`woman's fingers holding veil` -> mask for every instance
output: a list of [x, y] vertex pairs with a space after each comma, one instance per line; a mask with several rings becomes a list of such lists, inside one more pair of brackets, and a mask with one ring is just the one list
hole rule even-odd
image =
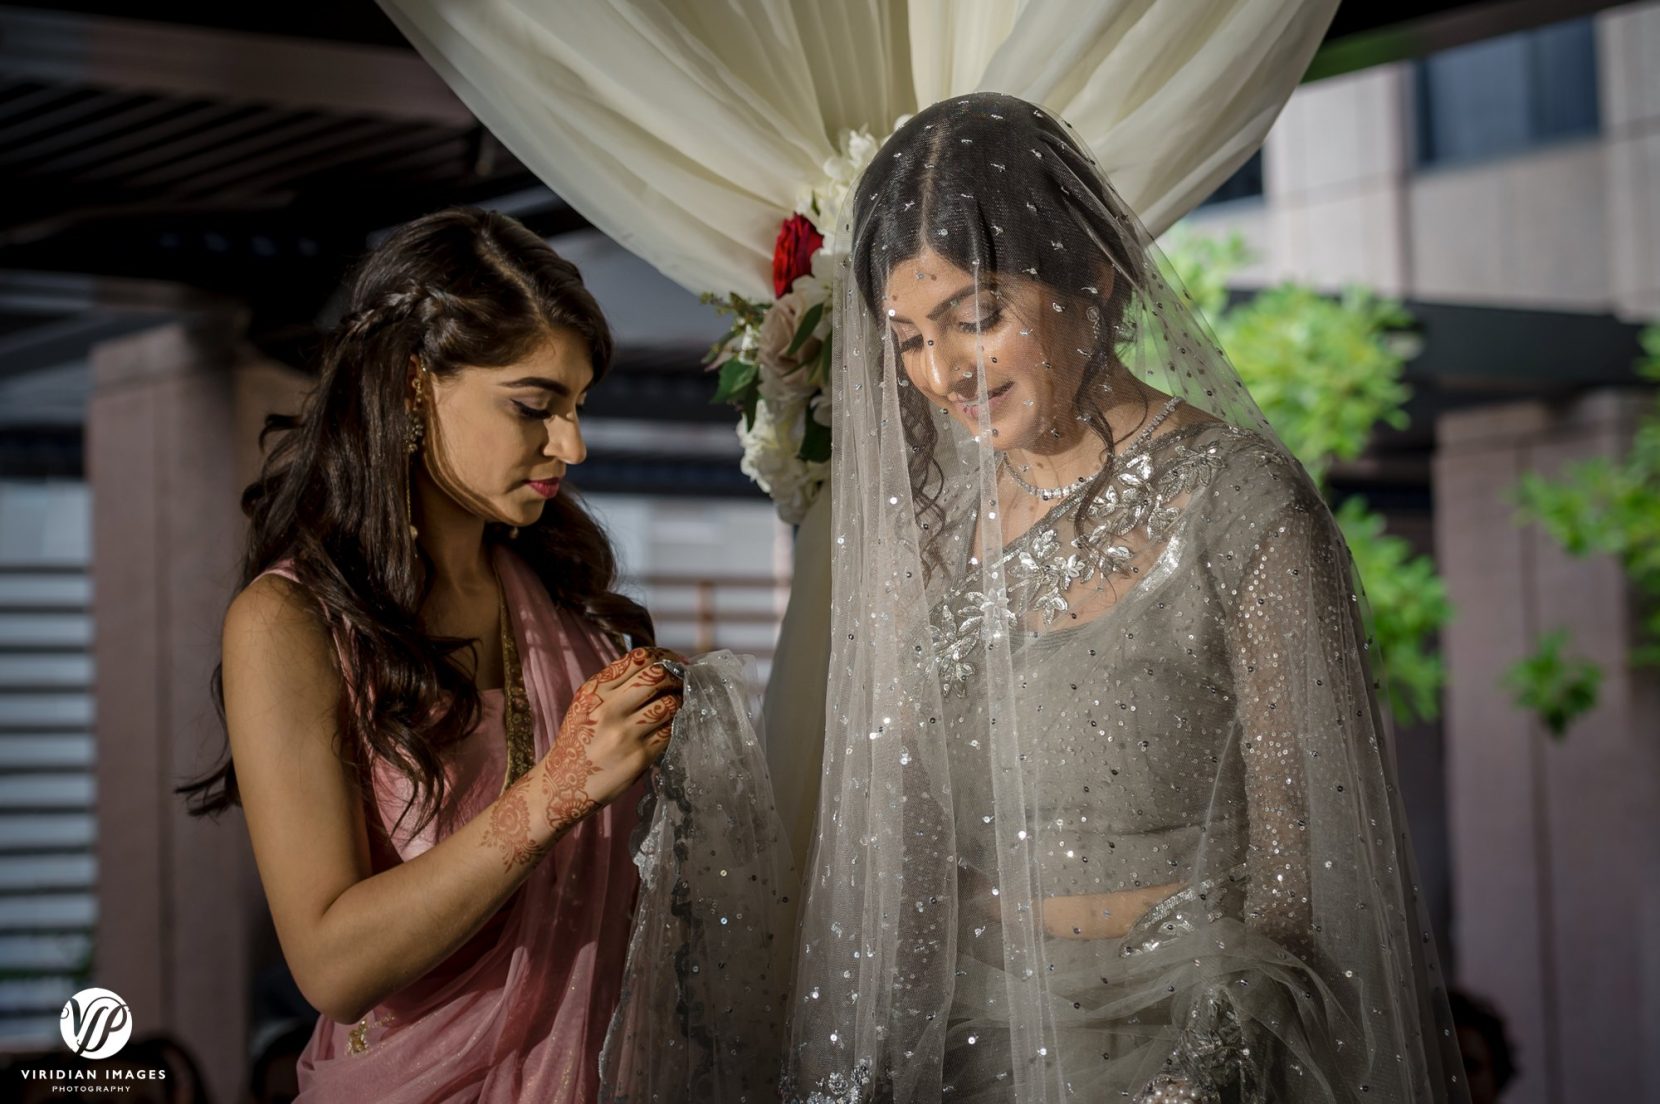
[[676, 654], [665, 649], [637, 648], [612, 662], [577, 689], [559, 732], [544, 759], [550, 790], [555, 796], [576, 794], [583, 800], [549, 803], [551, 819], [574, 820], [620, 796], [663, 753], [668, 727], [681, 702], [682, 680], [661, 664], [678, 662]]
[[619, 669], [616, 663], [606, 671], [615, 673], [607, 689], [611, 697], [627, 712], [639, 711], [650, 701], [666, 694], [678, 695], [683, 688], [682, 679], [671, 666], [680, 670], [684, 660], [671, 650], [660, 648], [637, 648], [618, 662], [627, 664]]
[[639, 734], [649, 753], [659, 753], [666, 744], [673, 719], [680, 709], [684, 687], [681, 675], [687, 660], [672, 650], [660, 648], [641, 648], [626, 656], [627, 666], [616, 672], [611, 684], [611, 696], [619, 713], [630, 717], [632, 727]]

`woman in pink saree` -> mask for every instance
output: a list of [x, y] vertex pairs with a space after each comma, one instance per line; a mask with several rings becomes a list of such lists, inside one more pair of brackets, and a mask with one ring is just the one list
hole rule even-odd
[[215, 691], [227, 728], [230, 761], [185, 789], [199, 814], [242, 805], [280, 942], [297, 983], [322, 1014], [299, 1066], [300, 1102], [593, 1101], [599, 1090], [598, 1055], [616, 1004], [637, 884], [628, 844], [645, 772], [664, 751], [682, 692], [642, 608], [612, 591], [616, 563], [602, 533], [559, 482], [585, 456], [576, 411], [610, 359], [610, 333], [574, 268], [511, 218], [456, 209], [402, 227], [365, 259], [351, 287], [351, 309], [327, 345], [319, 382], [299, 417], [270, 420], [283, 434], [243, 502], [251, 522], [242, 589], [227, 611]]

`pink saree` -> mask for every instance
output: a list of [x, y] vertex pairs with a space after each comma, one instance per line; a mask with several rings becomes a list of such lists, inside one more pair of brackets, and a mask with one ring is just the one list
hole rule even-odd
[[[377, 1005], [361, 1023], [342, 1025], [321, 1016], [298, 1066], [299, 1104], [374, 1101], [398, 1104], [474, 1101], [501, 1104], [525, 1100], [574, 1104], [595, 1100], [599, 1085], [598, 1057], [616, 1004], [638, 880], [628, 847], [644, 782], [570, 831], [483, 929], [428, 975]], [[572, 614], [555, 606], [540, 582], [516, 556], [498, 545], [492, 556], [502, 582], [535, 723], [535, 756], [545, 755], [576, 687], [617, 655], [613, 644]], [[395, 771], [376, 765], [368, 817], [376, 872], [421, 854], [490, 805], [501, 791], [507, 761], [500, 689], [482, 693], [483, 714], [473, 732], [456, 748], [447, 771], [452, 786], [444, 810], [417, 835], [396, 823], [408, 797], [408, 785]], [[270, 569], [288, 576], [286, 563]]]

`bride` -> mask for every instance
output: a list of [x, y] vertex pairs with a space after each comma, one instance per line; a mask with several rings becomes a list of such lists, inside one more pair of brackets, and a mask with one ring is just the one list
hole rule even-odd
[[818, 833], [805, 877], [786, 1065], [789, 1099], [809, 1101], [1453, 1101], [1466, 1099], [1437, 961], [1421, 912], [1358, 583], [1339, 531], [1307, 476], [1278, 441], [1199, 318], [1160, 272], [1153, 243], [1061, 121], [1017, 98], [977, 93], [922, 110], [889, 139], [851, 195], [843, 229], [853, 243], [836, 299], [833, 636]]

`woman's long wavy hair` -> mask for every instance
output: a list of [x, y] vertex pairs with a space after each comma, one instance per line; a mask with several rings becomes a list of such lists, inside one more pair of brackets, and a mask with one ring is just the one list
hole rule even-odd
[[[415, 461], [407, 446], [413, 420], [406, 403], [412, 357], [437, 377], [450, 377], [467, 366], [501, 367], [525, 358], [558, 327], [576, 333], [588, 348], [597, 384], [611, 361], [612, 339], [606, 321], [574, 266], [510, 216], [473, 209], [451, 209], [420, 218], [398, 229], [363, 259], [350, 283], [348, 312], [324, 343], [319, 380], [297, 416], [270, 415], [260, 438], [280, 434], [241, 503], [250, 522], [238, 591], [278, 561], [289, 560], [299, 585], [315, 600], [315, 615], [334, 636], [346, 692], [341, 695], [337, 748], [367, 788], [366, 768], [379, 759], [410, 780], [418, 831], [445, 800], [444, 753], [473, 727], [481, 711], [477, 687], [448, 656], [472, 645], [468, 640], [429, 636], [418, 615], [433, 581], [433, 566], [412, 535], [409, 504]], [[511, 547], [541, 581], [554, 601], [580, 614], [616, 641], [652, 642], [652, 622], [643, 607], [614, 591], [617, 562], [607, 537], [568, 492], [549, 501], [537, 523], [520, 529]], [[193, 815], [214, 815], [240, 802], [236, 774], [227, 750], [219, 767], [179, 788]], [[212, 677], [212, 694], [222, 722], [225, 716], [221, 664]], [[506, 527], [490, 522], [485, 539], [504, 539]]]
[[[879, 301], [896, 266], [930, 249], [957, 266], [1007, 280], [1036, 278], [1058, 299], [1097, 307], [1101, 316], [1100, 336], [1080, 375], [1078, 395], [1099, 396], [1110, 373], [1121, 366], [1114, 343], [1131, 340], [1124, 323], [1128, 304], [1141, 280], [1141, 252], [1130, 247], [1119, 224], [1122, 217], [1089, 156], [1054, 117], [1017, 98], [997, 93], [977, 93], [934, 103], [908, 120], [879, 150], [858, 185], [853, 214], [852, 272], [861, 297], [873, 317], [880, 318]], [[929, 402], [902, 378], [896, 382], [919, 523], [927, 533], [922, 559], [931, 574], [942, 567], [936, 546], [942, 534], [944, 474], [935, 456], [938, 431]], [[1116, 443], [1102, 401], [1083, 402], [1077, 414], [1103, 443], [1108, 463], [1079, 497], [1073, 516], [1083, 520], [1112, 477]], [[1110, 258], [1117, 275], [1108, 294], [1091, 296], [1100, 280], [1102, 257]], [[892, 348], [888, 361], [899, 364], [898, 348]]]

